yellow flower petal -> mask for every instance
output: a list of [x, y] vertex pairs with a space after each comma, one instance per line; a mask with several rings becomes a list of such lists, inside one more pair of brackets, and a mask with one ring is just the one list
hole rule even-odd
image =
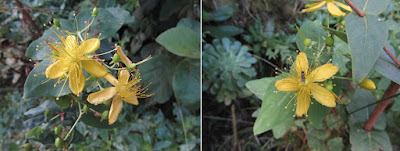
[[328, 107], [335, 107], [336, 105], [335, 98], [333, 94], [329, 91], [326, 89], [320, 86], [316, 83], [312, 83], [311, 86], [311, 93], [316, 100], [321, 104]]
[[88, 96], [87, 101], [92, 104], [97, 105], [107, 100], [108, 100], [114, 96], [117, 92], [115, 87], [109, 87], [107, 88], [102, 90], [91, 94]]
[[130, 97], [124, 98], [125, 103], [126, 102], [134, 105], [138, 105], [139, 104], [138, 101], [136, 94], [132, 95], [128, 96]]
[[114, 96], [110, 110], [109, 115], [109, 125], [112, 125], [117, 120], [120, 113], [122, 109], [123, 105], [122, 99], [119, 95], [115, 95], [117, 96]]
[[297, 94], [296, 111], [296, 116], [300, 117], [307, 113], [308, 110], [310, 105], [311, 100], [310, 97], [310, 90], [307, 88], [303, 88], [305, 89], [300, 90]]
[[301, 72], [303, 71], [306, 76], [307, 74], [308, 68], [309, 66], [306, 54], [304, 52], [300, 52], [297, 56], [296, 58], [295, 65], [295, 69], [298, 77], [301, 77]]
[[318, 5], [321, 5], [319, 4], [323, 2], [321, 1], [318, 2], [310, 4], [306, 4], [305, 7], [307, 8], [314, 7]]
[[352, 11], [351, 7], [342, 3], [335, 1], [333, 1], [333, 3], [348, 11], [352, 12]]
[[338, 71], [338, 67], [333, 65], [329, 63], [321, 66], [312, 71], [307, 77], [310, 81], [311, 82], [319, 82], [324, 81], [329, 78], [336, 74]]
[[121, 70], [119, 71], [118, 80], [121, 85], [126, 85], [128, 83], [130, 75], [130, 72], [127, 70]]
[[275, 84], [275, 85], [279, 91], [295, 91], [299, 90], [301, 83], [302, 82], [297, 79], [292, 77], [288, 77], [290, 78], [281, 79], [276, 81]]
[[105, 67], [100, 63], [92, 59], [88, 59], [90, 58], [82, 60], [81, 61], [82, 65], [85, 70], [89, 73], [96, 77], [103, 77], [107, 75], [107, 71]]
[[118, 80], [113, 76], [111, 74], [107, 74], [104, 78], [112, 84], [112, 85], [116, 86], [118, 84]]
[[343, 12], [333, 3], [327, 3], [327, 7], [329, 12], [334, 16], [337, 17], [344, 16], [347, 14]]
[[[79, 46], [79, 43], [77, 37], [76, 37], [72, 35], [68, 35], [66, 39], [65, 38], [65, 42], [63, 42], [65, 46], [66, 50], [67, 49], [66, 51], [69, 51], [71, 53], [76, 51]], [[73, 54], [75, 54], [74, 52]]]
[[70, 89], [75, 95], [79, 95], [79, 93], [83, 90], [85, 83], [85, 77], [81, 68], [78, 64], [75, 63], [70, 65], [70, 69], [68, 74], [69, 78], [69, 85]]
[[60, 77], [69, 70], [70, 62], [71, 61], [63, 60], [59, 60], [49, 66], [47, 68], [45, 72], [46, 77], [50, 79], [55, 79]]
[[80, 54], [85, 54], [93, 52], [97, 50], [98, 48], [99, 50], [100, 44], [100, 39], [96, 38], [94, 38], [86, 40], [79, 46]]
[[315, 11], [316, 10], [322, 7], [326, 2], [324, 1], [322, 1], [314, 4], [310, 4], [309, 7], [311, 5], [312, 7], [305, 9], [304, 9], [301, 11], [302, 13]]
[[126, 65], [124, 66], [130, 66], [128, 65], [132, 64], [132, 62], [124, 53], [120, 46], [116, 46], [116, 48], [117, 52], [120, 57], [121, 61]]

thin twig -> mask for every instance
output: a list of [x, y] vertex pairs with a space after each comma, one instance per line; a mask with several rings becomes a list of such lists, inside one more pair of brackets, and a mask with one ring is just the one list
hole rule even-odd
[[399, 68], [400, 66], [400, 61], [398, 60], [397, 59], [389, 50], [385, 45], [384, 48], [385, 51], [389, 56], [398, 66]]
[[[391, 98], [379, 103], [375, 108], [373, 112], [367, 121], [364, 126], [364, 129], [367, 131], [371, 131], [372, 129], [372, 128], [380, 116], [386, 108], [390, 103], [391, 102]], [[385, 98], [389, 97], [387, 96], [392, 96], [399, 90], [400, 86], [396, 83], [392, 81], [388, 88], [386, 90], [383, 96]]]
[[231, 104], [231, 111], [233, 122], [232, 120], [233, 134], [234, 138], [233, 143], [233, 150], [235, 150], [235, 147], [236, 149], [237, 147], [239, 151], [241, 150], [240, 147], [238, 147], [238, 142], [237, 127], [236, 120], [235, 109], [234, 104]]
[[367, 108], [371, 106], [379, 103], [383, 101], [385, 101], [389, 99], [391, 99], [400, 95], [400, 93], [398, 93], [396, 94], [386, 98], [384, 98], [380, 100], [369, 104], [353, 111], [348, 114], [350, 115], [363, 109]]
[[[34, 23], [32, 19], [26, 10], [22, 9], [21, 12], [22, 10], [23, 17], [29, 21], [33, 27], [37, 32], [37, 35], [36, 36], [40, 37], [42, 34], [38, 26]], [[23, 8], [23, 7], [22, 3], [18, 0], [15, 0], [16, 4], [17, 4], [18, 8]]]
[[281, 70], [280, 68], [271, 62], [259, 56], [252, 54], [253, 57], [255, 57], [260, 60], [268, 64], [276, 69], [280, 69]]
[[357, 13], [360, 17], [364, 17], [365, 15], [362, 11], [355, 6], [354, 3], [353, 3], [349, 0], [343, 0]]

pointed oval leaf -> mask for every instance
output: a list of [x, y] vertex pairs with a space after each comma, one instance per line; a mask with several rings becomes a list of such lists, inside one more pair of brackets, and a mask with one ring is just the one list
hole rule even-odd
[[352, 68], [353, 82], [358, 83], [362, 81], [367, 75], [374, 65], [380, 54], [382, 50], [384, 44], [388, 37], [388, 29], [385, 22], [379, 21], [377, 16], [368, 15], [362, 18], [354, 14], [350, 14], [345, 17], [346, 23], [346, 27], [348, 39], [349, 46], [351, 51], [352, 59]]

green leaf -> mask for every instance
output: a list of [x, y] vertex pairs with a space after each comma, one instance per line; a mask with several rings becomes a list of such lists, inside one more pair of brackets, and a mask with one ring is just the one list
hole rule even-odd
[[387, 39], [388, 35], [388, 30], [386, 26], [385, 22], [379, 22], [377, 16], [372, 16], [368, 15], [363, 18], [359, 17], [354, 14], [350, 14], [345, 17], [346, 23], [346, 27], [349, 45], [351, 51], [352, 59], [352, 71], [353, 79], [355, 83], [360, 83], [367, 75], [374, 65], [380, 54], [382, 50], [384, 44]]
[[293, 118], [287, 118], [287, 119], [278, 125], [273, 128], [272, 129], [274, 137], [274, 138], [278, 138], [276, 139], [280, 138], [290, 129], [293, 122]]
[[[347, 107], [349, 112], [350, 113], [376, 101], [373, 99], [375, 98], [371, 91], [359, 88], [357, 88], [352, 98], [350, 103]], [[358, 126], [356, 125], [364, 124], [372, 113], [376, 106], [377, 105], [374, 105], [367, 108], [365, 108], [354, 113], [350, 115], [349, 122], [351, 127]], [[379, 118], [373, 127], [373, 128], [381, 130], [384, 130], [386, 126], [386, 122], [385, 115], [384, 112]]]
[[[261, 78], [263, 79], [253, 80], [246, 83], [246, 87], [254, 94], [262, 100], [262, 106], [259, 114], [254, 125], [253, 132], [257, 135], [277, 127], [284, 123], [292, 123], [294, 118], [293, 117], [294, 112], [291, 110], [294, 108], [293, 103], [288, 104], [291, 99], [289, 94], [285, 92], [281, 92], [275, 93], [272, 91], [277, 91], [274, 84], [277, 78]], [[286, 104], [288, 108], [285, 109]]]
[[[115, 3], [116, 0], [100, 0], [97, 5], [98, 7], [103, 8], [113, 7]], [[100, 9], [99, 12], [100, 14]]]
[[193, 58], [200, 58], [200, 40], [199, 36], [195, 32], [188, 28], [184, 27], [177, 27], [169, 29], [161, 34], [156, 38], [156, 42], [157, 42], [163, 46], [169, 51], [179, 56], [183, 56]]
[[203, 15], [204, 17], [203, 16], [204, 21], [214, 20], [215, 21], [224, 21], [228, 19], [234, 15], [237, 12], [238, 8], [238, 4], [231, 4], [233, 5], [228, 5], [217, 8], [214, 12], [210, 13], [205, 13], [208, 15]]
[[350, 128], [350, 144], [352, 145], [351, 150], [354, 151], [368, 151], [377, 150], [392, 151], [392, 146], [390, 142], [390, 139], [386, 132], [382, 130], [375, 130], [368, 132], [361, 128]]
[[124, 21], [125, 24], [133, 23], [135, 20], [136, 19], [132, 16], [130, 14], [128, 11], [118, 7], [113, 7], [111, 8], [107, 8], [106, 10], [114, 16]]
[[36, 97], [43, 96], [51, 96], [56, 97], [65, 95], [71, 93], [69, 86], [69, 82], [67, 80], [64, 87], [63, 89], [63, 87], [64, 81], [62, 81], [54, 87], [54, 83], [55, 85], [57, 83], [57, 79], [49, 79], [43, 74], [50, 63], [50, 60], [44, 60], [39, 63], [36, 66], [30, 73], [27, 78], [24, 85], [24, 93], [23, 97], [26, 98]]
[[310, 121], [313, 127], [318, 128], [322, 128], [322, 123], [323, 119], [327, 116], [330, 110], [331, 109], [327, 107], [322, 105], [314, 99], [312, 99], [313, 104], [310, 104], [310, 106], [308, 112], [307, 111], [309, 121]]
[[60, 97], [59, 100], [53, 99], [55, 100], [53, 100], [56, 105], [62, 109], [65, 109], [71, 107], [71, 98], [70, 100], [69, 96], [62, 96], [64, 97]]
[[173, 93], [172, 88], [172, 80], [175, 70], [175, 65], [172, 60], [169, 56], [161, 55], [157, 55], [148, 61], [140, 65], [139, 66], [138, 68], [141, 73], [142, 80], [144, 83], [144, 85], [151, 83], [149, 87], [147, 88], [150, 90], [146, 93], [150, 94], [154, 94], [154, 95], [150, 97], [150, 100], [154, 102], [160, 103], [164, 103], [169, 100]]
[[34, 137], [38, 138], [40, 135], [41, 133], [42, 135], [43, 131], [41, 127], [42, 126], [38, 126], [33, 128], [26, 134], [25, 138], [26, 136], [26, 139], [28, 139], [32, 137]]
[[[390, 2], [390, 0], [352, 0], [356, 7], [363, 11], [364, 13], [372, 15], [378, 15], [384, 11], [389, 4]], [[347, 22], [346, 20], [346, 25], [348, 25]]]
[[[347, 36], [346, 33], [329, 28], [325, 27], [323, 28], [328, 31], [334, 35], [335, 35], [339, 38], [346, 43], [348, 42]], [[337, 44], [335, 39], [335, 45]]]
[[235, 36], [240, 34], [243, 33], [244, 30], [238, 27], [230, 25], [221, 25], [219, 26], [204, 26], [203, 31], [208, 32], [214, 37], [216, 38], [229, 37]]
[[327, 145], [329, 149], [329, 150], [334, 151], [342, 151], [344, 147], [343, 140], [341, 137], [337, 137], [330, 139], [327, 143]]
[[[320, 49], [325, 43], [325, 42], [324, 38], [328, 36], [328, 34], [324, 29], [321, 23], [321, 21], [317, 20], [315, 21], [307, 21], [302, 24], [300, 28], [300, 30], [305, 37], [306, 38], [308, 38], [315, 42], [317, 42], [318, 49]], [[313, 56], [311, 51], [308, 49], [305, 51], [304, 40], [300, 33], [297, 33], [296, 36], [296, 40], [297, 48], [301, 51], [305, 52], [308, 55], [306, 56]]]
[[197, 58], [192, 60], [184, 60], [182, 61], [177, 65], [175, 73], [173, 79], [173, 86], [175, 97], [178, 101], [182, 102], [185, 105], [194, 105], [198, 106], [196, 108], [200, 107], [200, 92], [200, 62]]
[[[400, 83], [400, 70], [396, 64], [394, 62], [388, 55], [385, 51], [382, 51], [378, 60], [375, 62], [374, 67], [375, 71], [376, 71], [392, 81], [398, 83]], [[391, 53], [395, 56], [397, 56], [393, 47], [389, 45], [386, 45]]]
[[349, 71], [349, 70], [347, 67], [347, 63], [351, 60], [344, 55], [350, 55], [348, 44], [343, 41], [335, 36], [334, 37], [335, 44], [334, 47], [334, 53], [332, 57], [332, 64], [339, 67], [339, 74], [342, 76], [346, 75]]
[[[102, 39], [110, 37], [114, 35], [121, 27], [124, 23], [124, 20], [119, 18], [121, 16], [115, 16], [105, 9], [101, 8], [98, 8], [98, 14], [93, 23], [90, 27], [88, 38], [98, 38]], [[83, 29], [88, 25], [84, 23], [92, 21], [92, 10], [87, 10], [79, 13], [76, 17], [78, 25], [78, 29], [81, 30]], [[73, 26], [73, 29], [75, 29], [69, 32], [75, 32], [76, 28], [76, 26]], [[62, 28], [64, 29], [63, 23], [62, 21]], [[84, 36], [85, 32], [83, 32], [82, 36]], [[69, 22], [73, 25], [76, 25], [71, 22]], [[101, 36], [99, 37], [100, 32]]]
[[326, 135], [324, 130], [320, 130], [312, 128], [310, 128], [307, 134], [307, 143], [312, 150], [321, 151], [326, 151], [326, 149], [324, 145], [322, 144], [324, 144], [323, 140], [324, 140]]
[[[114, 124], [110, 125], [108, 124], [108, 120], [105, 120], [101, 121], [101, 116], [99, 117], [94, 116], [94, 113], [90, 112], [82, 115], [81, 121], [87, 125], [90, 126], [103, 129], [110, 129], [118, 127], [120, 127], [120, 122], [117, 120]], [[95, 110], [98, 111], [100, 110]], [[93, 108], [92, 106], [91, 108]]]
[[201, 36], [200, 35], [200, 22], [191, 18], [183, 18], [177, 23], [176, 27], [184, 27], [192, 29], [193, 31], [197, 33], [197, 35]]
[[[51, 49], [45, 41], [59, 41], [59, 39], [56, 33], [53, 32], [53, 30], [56, 30], [56, 27], [54, 26], [47, 30], [46, 30], [40, 38], [32, 42], [27, 49], [25, 56], [34, 60], [40, 60], [44, 59], [49, 58], [48, 54], [51, 54]], [[39, 48], [38, 49], [38, 50], [35, 49]], [[38, 46], [40, 47], [37, 47]]]

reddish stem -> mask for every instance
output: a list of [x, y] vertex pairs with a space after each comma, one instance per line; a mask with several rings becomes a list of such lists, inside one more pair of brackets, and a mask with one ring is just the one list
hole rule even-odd
[[15, 0], [16, 4], [17, 4], [18, 8], [20, 8], [23, 14], [24, 19], [26, 19], [30, 22], [33, 27], [37, 32], [37, 35], [36, 36], [40, 37], [42, 34], [39, 28], [33, 21], [28, 12], [24, 9], [22, 9], [23, 7], [22, 3], [18, 0]]
[[349, 0], [343, 0], [357, 13], [360, 17], [364, 17], [365, 15], [362, 11], [355, 6], [354, 3], [353, 3]]
[[[371, 131], [373, 126], [383, 112], [389, 104], [392, 99], [388, 99], [384, 101], [379, 103], [376, 107], [366, 123], [365, 122], [364, 129], [367, 131]], [[400, 86], [396, 83], [392, 81], [390, 85], [386, 90], [382, 98], [387, 98], [393, 95], [399, 90]]]
[[385, 45], [384, 48], [385, 51], [394, 62], [400, 67], [400, 61], [398, 60], [397, 59], [389, 50]]

